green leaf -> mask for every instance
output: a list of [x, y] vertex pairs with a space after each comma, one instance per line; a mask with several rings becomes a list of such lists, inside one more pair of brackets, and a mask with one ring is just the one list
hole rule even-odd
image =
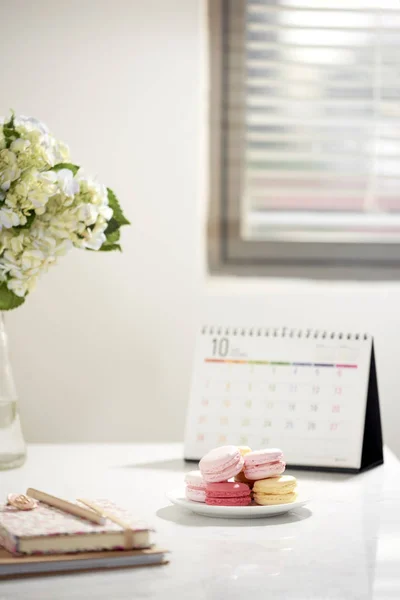
[[78, 171], [79, 171], [80, 167], [71, 163], [60, 163], [56, 165], [50, 170], [57, 171], [58, 171], [62, 169], [68, 169], [73, 172], [74, 177]]
[[106, 252], [113, 251], [118, 251], [122, 252], [122, 248], [121, 248], [120, 244], [108, 244], [107, 242], [103, 244], [99, 250], [100, 251]]
[[107, 188], [109, 205], [113, 211], [113, 219], [118, 223], [119, 227], [126, 225], [130, 225], [129, 221], [124, 215], [115, 193], [109, 188]]
[[120, 232], [121, 231], [117, 230], [111, 233], [107, 234], [106, 235], [106, 244], [110, 243], [111, 244], [118, 242], [120, 238]]
[[119, 230], [120, 226], [119, 224], [114, 217], [112, 217], [109, 222], [107, 227], [105, 231], [106, 236], [118, 230]]
[[113, 211], [113, 215], [109, 222], [105, 231], [106, 241], [99, 250], [102, 251], [122, 251], [120, 244], [116, 243], [120, 238], [120, 228], [124, 225], [130, 225], [129, 220], [125, 217], [115, 194], [110, 188], [107, 188], [109, 204]]
[[0, 310], [3, 311], [10, 310], [18, 307], [25, 302], [25, 298], [15, 295], [12, 291], [8, 289], [6, 283], [0, 283]]
[[100, 249], [102, 251], [122, 251], [121, 247], [117, 242], [119, 241], [120, 237], [120, 232], [121, 231], [117, 230], [111, 233], [110, 233], [106, 236], [106, 240], [103, 244]]
[[99, 250], [102, 251], [120, 251], [122, 252], [121, 246], [115, 242], [118, 242], [120, 238], [120, 231], [116, 230], [106, 236], [106, 240], [100, 248]]
[[10, 109], [11, 115], [9, 121], [5, 122], [4, 125], [5, 126], [14, 126], [15, 116], [15, 111], [11, 109], [11, 111]]
[[19, 135], [15, 128], [15, 114], [12, 110], [10, 120], [3, 124], [3, 132], [6, 142], [6, 147], [9, 148], [12, 142], [19, 137]]

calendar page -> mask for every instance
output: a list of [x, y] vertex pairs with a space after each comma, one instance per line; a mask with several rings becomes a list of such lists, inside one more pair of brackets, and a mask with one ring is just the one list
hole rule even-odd
[[360, 469], [361, 463], [372, 342], [370, 336], [326, 331], [286, 329], [277, 329], [265, 327], [226, 327], [212, 325], [202, 327], [198, 337], [193, 380], [185, 433], [185, 458], [197, 460], [213, 447], [228, 444], [247, 445], [255, 449], [266, 447], [279, 447], [283, 449], [288, 465]]

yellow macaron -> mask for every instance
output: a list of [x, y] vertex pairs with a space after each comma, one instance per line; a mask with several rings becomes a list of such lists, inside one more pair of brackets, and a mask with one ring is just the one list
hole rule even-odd
[[238, 449], [241, 455], [244, 456], [249, 453], [252, 452], [251, 448], [247, 446], [238, 446]]
[[283, 475], [278, 477], [272, 477], [267, 479], [255, 481], [253, 489], [253, 496], [256, 503], [260, 505], [270, 505], [291, 503], [295, 501], [297, 497], [296, 487], [297, 485], [297, 481], [295, 477], [288, 475]]

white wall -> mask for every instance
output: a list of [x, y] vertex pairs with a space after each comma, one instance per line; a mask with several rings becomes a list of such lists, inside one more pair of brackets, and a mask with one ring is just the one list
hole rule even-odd
[[70, 144], [74, 158], [116, 190], [133, 224], [123, 235], [123, 255], [95, 255], [74, 251], [44, 278], [25, 306], [8, 317], [15, 373], [21, 398], [21, 410], [27, 439], [34, 441], [156, 440], [181, 439], [190, 375], [194, 325], [201, 291], [250, 295], [246, 319], [251, 319], [253, 302], [264, 309], [266, 323], [313, 325], [374, 332], [375, 336], [386, 440], [400, 453], [398, 386], [400, 382], [399, 334], [400, 288], [398, 284], [341, 284], [268, 280], [262, 281], [209, 280], [204, 287], [203, 223], [205, 211], [205, 178], [206, 93], [204, 13], [202, 0], [91, 0], [60, 3], [49, 0], [21, 1], [0, 4], [0, 21], [7, 24], [0, 38], [0, 67], [2, 87], [0, 115], [10, 108], [43, 118], [58, 135]]
[[198, 278], [196, 255], [198, 247], [197, 209], [205, 178], [200, 176], [200, 120], [203, 115], [203, 39], [200, 14], [201, 3], [196, 0], [71, 0], [66, 3], [49, 0], [0, 2], [0, 65], [1, 81], [0, 114], [6, 114], [11, 106], [19, 113], [38, 116], [70, 146], [74, 162], [81, 164], [116, 191], [133, 226], [122, 233], [124, 254], [96, 255], [75, 250], [44, 277], [25, 305], [7, 318], [16, 380], [18, 385], [24, 429], [28, 440], [37, 441], [180, 439], [182, 433], [191, 362], [193, 314]]

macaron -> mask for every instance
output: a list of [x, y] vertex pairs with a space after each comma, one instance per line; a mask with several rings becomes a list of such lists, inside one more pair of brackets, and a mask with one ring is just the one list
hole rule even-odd
[[194, 470], [189, 472], [185, 475], [185, 479], [186, 487], [185, 491], [187, 499], [195, 502], [199, 502], [204, 503], [206, 499], [206, 483], [203, 478], [200, 471]]
[[297, 481], [295, 477], [286, 475], [255, 481], [253, 489], [253, 497], [255, 502], [260, 505], [271, 505], [291, 503], [295, 501], [297, 497], [296, 486], [297, 488]]
[[238, 449], [240, 453], [243, 457], [249, 453], [252, 452], [251, 448], [247, 446], [238, 446]]
[[206, 504], [217, 506], [248, 506], [251, 502], [251, 494], [250, 489], [246, 484], [233, 482], [222, 482], [220, 483], [208, 483], [206, 487]]
[[239, 473], [242, 469], [244, 462], [244, 460], [237, 446], [229, 445], [216, 448], [207, 453], [200, 461], [199, 468], [204, 480], [208, 483], [213, 483], [226, 481]]
[[[244, 472], [243, 467], [241, 471], [235, 477], [235, 481], [243, 483], [245, 483], [251, 487], [252, 487], [253, 483], [253, 481], [248, 480], [245, 475]], [[238, 448], [240, 452], [243, 457], [252, 452], [251, 448], [247, 446], [238, 446]]]
[[250, 487], [251, 488], [253, 487], [254, 481], [247, 479], [245, 475], [243, 470], [233, 478], [237, 482], [244, 483]]
[[283, 460], [283, 454], [281, 450], [273, 448], [271, 449], [265, 449], [252, 452], [245, 455], [244, 460], [244, 473], [247, 479], [254, 481], [272, 477], [276, 477], [282, 474], [285, 470], [286, 464]]

